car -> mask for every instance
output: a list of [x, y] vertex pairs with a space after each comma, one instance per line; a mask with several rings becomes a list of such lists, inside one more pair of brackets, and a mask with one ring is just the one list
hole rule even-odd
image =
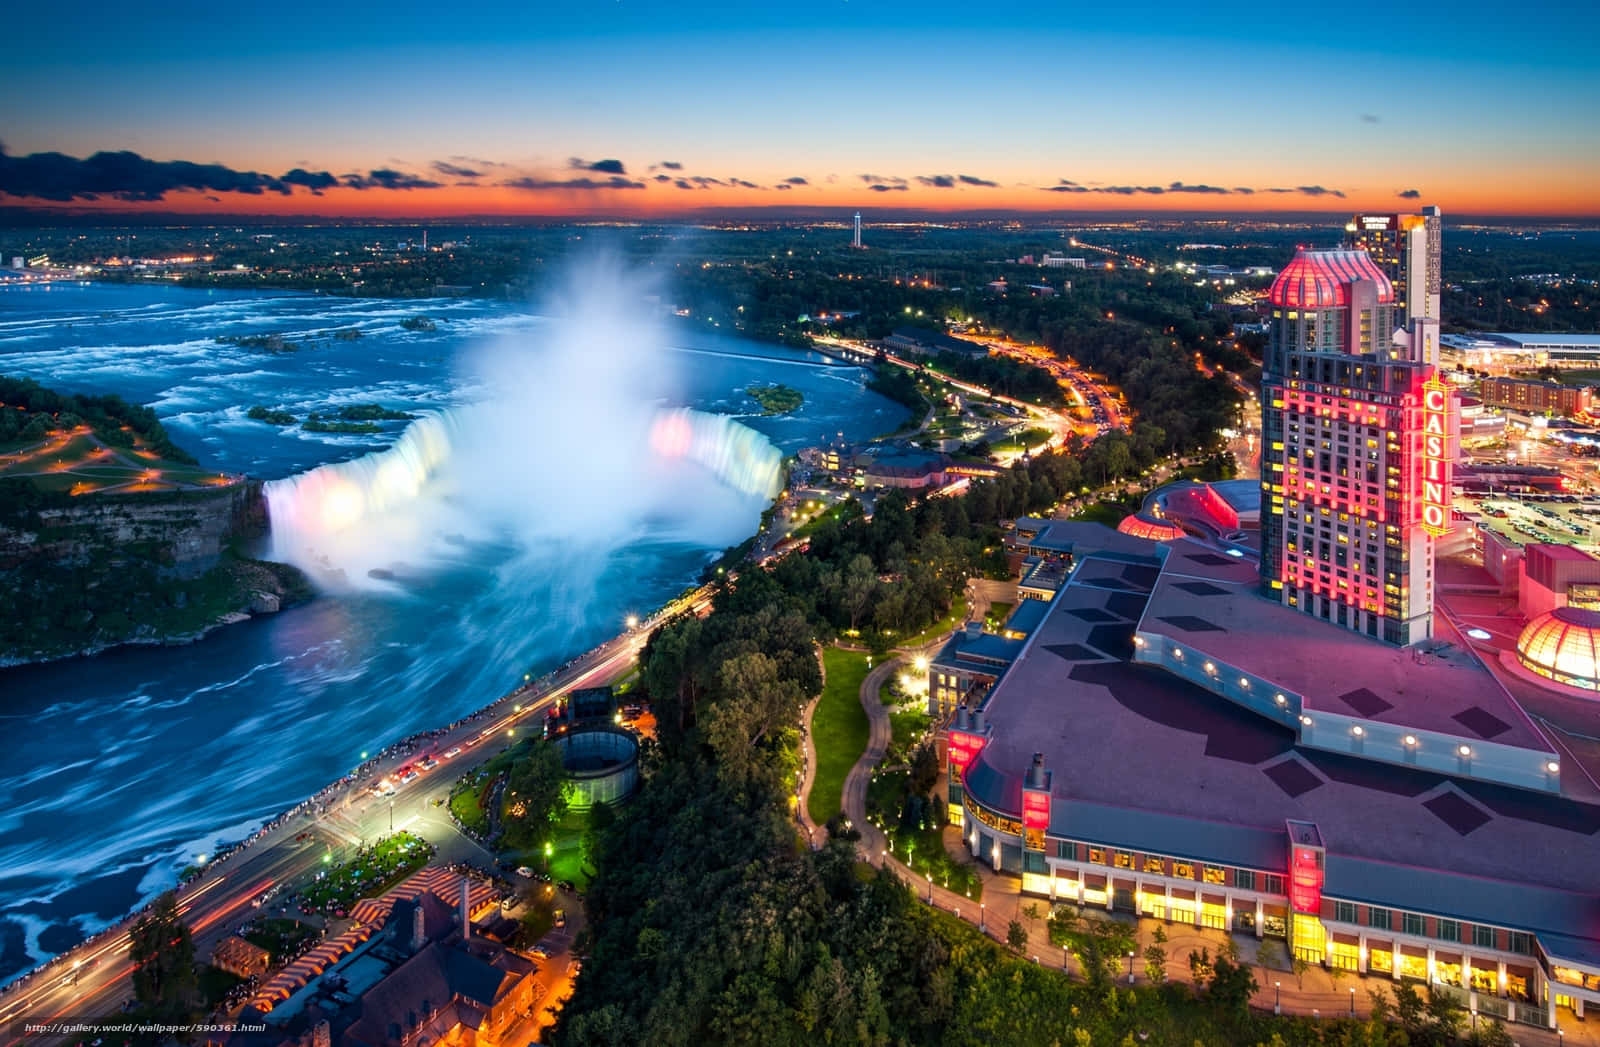
[[547, 959], [549, 955], [548, 950], [541, 944], [533, 946], [530, 950], [530, 954], [536, 958]]
[[554, 917], [555, 921], [554, 926], [557, 928], [564, 928], [566, 924], [566, 914], [564, 909], [559, 908], [554, 911]]
[[459, 755], [462, 751], [462, 746], [455, 746], [444, 753], [444, 758], [449, 759]]
[[514, 871], [520, 876], [531, 879], [533, 876], [533, 870], [529, 867], [525, 866], [521, 866]]

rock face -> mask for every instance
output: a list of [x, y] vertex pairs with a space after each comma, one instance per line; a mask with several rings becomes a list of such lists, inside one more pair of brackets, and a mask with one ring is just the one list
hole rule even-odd
[[89, 497], [72, 506], [42, 509], [17, 519], [0, 520], [0, 569], [14, 567], [28, 560], [43, 560], [61, 564], [87, 563], [96, 551], [115, 550], [132, 558], [152, 560], [179, 577], [194, 577], [217, 565], [229, 540], [264, 533], [264, 502], [258, 480], [222, 488], [206, 490]]
[[280, 609], [280, 597], [275, 593], [258, 591], [251, 594], [249, 609], [252, 614], [266, 614], [277, 613]]

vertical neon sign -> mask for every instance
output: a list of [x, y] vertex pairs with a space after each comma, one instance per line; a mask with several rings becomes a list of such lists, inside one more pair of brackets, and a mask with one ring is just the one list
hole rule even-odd
[[1422, 455], [1423, 489], [1421, 512], [1423, 530], [1436, 537], [1449, 533], [1450, 475], [1448, 428], [1449, 389], [1435, 377], [1424, 383], [1422, 389], [1423, 451]]

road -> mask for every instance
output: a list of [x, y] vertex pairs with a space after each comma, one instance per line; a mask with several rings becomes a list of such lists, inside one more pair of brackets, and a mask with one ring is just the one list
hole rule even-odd
[[[269, 887], [305, 880], [323, 864], [348, 859], [362, 843], [407, 828], [439, 847], [438, 862], [466, 861], [484, 867], [493, 857], [454, 828], [445, 805], [454, 780], [498, 753], [524, 731], [542, 729], [543, 711], [566, 692], [616, 679], [630, 668], [655, 625], [682, 612], [702, 613], [710, 605], [711, 589], [703, 587], [675, 600], [652, 617], [577, 659], [547, 680], [519, 688], [452, 728], [363, 766], [358, 774], [334, 783], [178, 890], [179, 909], [194, 936], [197, 959], [208, 958], [214, 945], [247, 919], [264, 914], [253, 904]], [[18, 1020], [45, 1021], [113, 1015], [133, 995], [127, 935], [132, 916], [12, 984], [0, 997], [0, 1042], [21, 1043]], [[396, 787], [392, 797], [374, 795], [371, 785], [431, 751], [440, 762], [438, 767]], [[443, 754], [458, 746], [461, 754], [445, 760]]]

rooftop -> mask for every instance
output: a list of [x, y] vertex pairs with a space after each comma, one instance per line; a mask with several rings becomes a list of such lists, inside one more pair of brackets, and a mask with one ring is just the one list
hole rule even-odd
[[[1317, 824], [1329, 849], [1328, 894], [1358, 898], [1364, 890], [1385, 904], [1464, 917], [1533, 930], [1600, 926], [1593, 865], [1600, 854], [1600, 805], [1299, 746], [1292, 731], [1157, 667], [1132, 663], [1134, 629], [1159, 586], [1150, 619], [1185, 614], [1163, 602], [1180, 582], [1221, 591], [1209, 597], [1179, 589], [1206, 623], [1223, 616], [1217, 607], [1243, 602], [1237, 591], [1252, 568], [1188, 541], [1170, 546], [1169, 579], [1158, 579], [1154, 568], [1096, 554], [1081, 555], [1077, 571], [984, 706], [993, 739], [969, 771], [967, 783], [975, 799], [1018, 812], [1022, 776], [1037, 751], [1053, 773], [1052, 834], [1069, 838], [1145, 847], [1152, 852], [1273, 870], [1284, 867], [1286, 819]], [[1345, 633], [1324, 646], [1320, 635], [1309, 638], [1318, 653], [1298, 665], [1305, 687], [1331, 703], [1363, 683], [1393, 710], [1417, 707], [1416, 692], [1387, 665], [1393, 650]], [[1295, 649], [1319, 623], [1292, 612], [1256, 617], [1252, 608], [1219, 623], [1241, 658], [1253, 652], [1291, 672]], [[1444, 660], [1443, 679], [1466, 681], [1463, 669]]]
[[1325, 712], [1454, 736], [1546, 751], [1548, 746], [1495, 678], [1463, 644], [1436, 644], [1424, 649], [1392, 647], [1260, 597], [1254, 564], [1242, 558], [1224, 566], [1210, 562], [1219, 558], [1195, 542], [1177, 543], [1152, 600], [1153, 609], [1140, 623], [1141, 631], [1163, 635], [1302, 697], [1306, 712]]
[[1281, 307], [1319, 309], [1343, 306], [1349, 303], [1348, 285], [1356, 281], [1370, 281], [1376, 284], [1378, 301], [1386, 303], [1394, 300], [1392, 283], [1376, 266], [1365, 250], [1309, 250], [1302, 247], [1291, 262], [1280, 271], [1270, 288], [1269, 300], [1272, 305]]

